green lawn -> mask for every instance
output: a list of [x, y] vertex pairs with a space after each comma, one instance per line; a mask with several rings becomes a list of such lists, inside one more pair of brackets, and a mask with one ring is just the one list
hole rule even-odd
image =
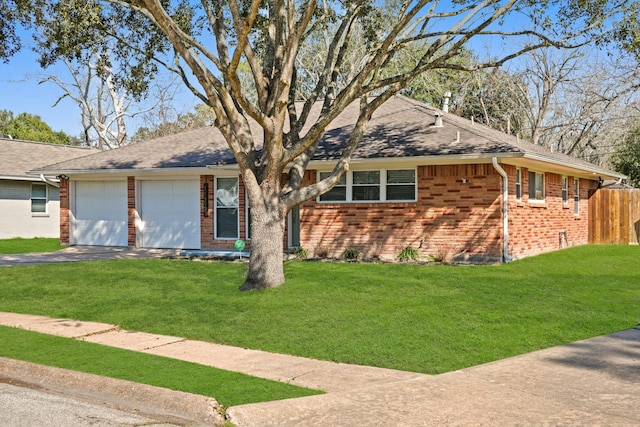
[[65, 247], [60, 245], [60, 240], [57, 238], [38, 238], [30, 239], [16, 238], [14, 239], [4, 239], [0, 240], [0, 254], [12, 254], [36, 252], [53, 252]]
[[158, 333], [316, 358], [436, 374], [637, 326], [640, 317], [640, 246], [584, 246], [529, 258], [505, 265], [465, 266], [333, 263], [292, 261], [286, 264], [287, 284], [275, 289], [253, 292], [238, 292], [247, 266], [234, 263], [208, 263], [171, 260], [127, 260], [0, 268], [0, 310], [114, 323], [126, 329]]
[[286, 384], [173, 359], [114, 348], [71, 339], [41, 334], [10, 327], [0, 327], [0, 356], [115, 378], [213, 397], [225, 407], [251, 403], [299, 397], [321, 393], [320, 392], [297, 387]]

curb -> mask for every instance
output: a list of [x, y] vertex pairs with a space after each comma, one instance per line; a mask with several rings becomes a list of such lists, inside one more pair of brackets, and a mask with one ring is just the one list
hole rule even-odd
[[68, 370], [0, 357], [0, 382], [31, 388], [64, 395], [121, 410], [149, 416], [161, 421], [193, 426], [224, 426], [223, 407], [213, 398], [174, 390]]

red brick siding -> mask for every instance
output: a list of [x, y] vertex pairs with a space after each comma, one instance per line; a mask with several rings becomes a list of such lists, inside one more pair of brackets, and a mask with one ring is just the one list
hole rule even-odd
[[[224, 250], [234, 250], [234, 244], [235, 240], [219, 240], [215, 239], [215, 197], [214, 193], [215, 187], [215, 176], [210, 175], [200, 177], [201, 207], [201, 249]], [[240, 238], [245, 240], [247, 251], [250, 247], [250, 241], [246, 239], [246, 214], [245, 189], [243, 181], [239, 177], [239, 222]], [[204, 183], [208, 183], [209, 187], [209, 206], [205, 216], [204, 190]]]
[[[395, 257], [406, 246], [420, 247], [422, 254], [445, 258], [499, 260], [502, 256], [502, 180], [491, 164], [445, 166], [419, 166], [417, 175], [418, 199], [416, 203], [343, 203], [327, 204], [310, 201], [301, 205], [301, 245], [316, 254], [339, 255], [346, 247], [357, 247], [367, 256]], [[580, 214], [574, 216], [573, 177], [568, 176], [568, 204], [562, 204], [561, 187], [561, 175], [545, 172], [545, 203], [528, 203], [528, 170], [522, 167], [522, 201], [515, 202], [515, 166], [503, 165], [509, 180], [509, 252], [512, 257], [519, 258], [558, 249], [562, 245], [570, 246], [588, 243], [588, 191], [597, 187], [597, 181], [580, 179]], [[315, 181], [316, 171], [310, 171], [305, 178], [307, 184]], [[560, 231], [566, 232], [567, 240], [560, 243]]]
[[[346, 247], [357, 247], [367, 256], [396, 257], [403, 248], [410, 245], [421, 250], [422, 254], [448, 258], [456, 257], [465, 258], [478, 256], [499, 259], [501, 255], [502, 232], [501, 223], [501, 179], [492, 165], [420, 166], [417, 171], [418, 201], [413, 203], [341, 203], [329, 204], [310, 201], [301, 206], [301, 245], [316, 254], [339, 255]], [[310, 171], [305, 177], [307, 183], [315, 181], [316, 171]]]
[[60, 208], [60, 243], [63, 245], [69, 245], [70, 241], [70, 222], [69, 199], [69, 182], [68, 178], [61, 177], [59, 186]]
[[[561, 245], [570, 246], [588, 244], [588, 204], [589, 190], [597, 188], [598, 182], [594, 180], [580, 179], [579, 184], [580, 199], [579, 215], [574, 215], [574, 177], [568, 175], [568, 203], [563, 205], [561, 190], [561, 175], [553, 173], [545, 173], [545, 199], [544, 203], [529, 202], [528, 193], [528, 169], [522, 167], [522, 202], [516, 202], [515, 195], [515, 166], [504, 166], [505, 170], [509, 176], [509, 245], [510, 255], [516, 259], [559, 249]], [[567, 239], [564, 243], [560, 241], [560, 231], [566, 232]]]
[[128, 216], [128, 245], [131, 247], [137, 247], [136, 228], [136, 184], [135, 177], [129, 176], [127, 179], [127, 194]]

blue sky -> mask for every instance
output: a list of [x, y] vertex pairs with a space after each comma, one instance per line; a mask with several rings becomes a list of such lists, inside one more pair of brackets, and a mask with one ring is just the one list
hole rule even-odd
[[[30, 50], [26, 49], [10, 59], [8, 64], [0, 62], [0, 110], [11, 110], [15, 115], [25, 112], [39, 116], [56, 131], [62, 130], [67, 133], [74, 136], [81, 133], [80, 116], [78, 107], [69, 100], [62, 101], [56, 108], [52, 107], [61, 94], [60, 88], [52, 84], [38, 84], [37, 75], [43, 73], [36, 61], [36, 57]], [[52, 67], [51, 74], [55, 74], [58, 70]]]
[[[55, 65], [45, 70], [41, 69], [37, 61], [37, 55], [26, 45], [20, 52], [10, 58], [9, 63], [0, 62], [0, 110], [10, 110], [16, 115], [24, 112], [40, 116], [53, 130], [57, 131], [61, 130], [72, 136], [79, 136], [82, 132], [79, 107], [72, 100], [65, 98], [56, 107], [52, 107], [64, 92], [54, 83], [37, 83], [46, 75], [57, 75], [64, 79], [69, 75], [65, 65]], [[179, 113], [186, 113], [192, 111], [196, 104], [200, 103], [179, 83], [180, 88], [175, 107]], [[130, 135], [134, 133], [136, 128], [143, 125], [142, 119], [130, 121], [128, 130]], [[22, 37], [25, 44], [31, 39], [29, 34]]]

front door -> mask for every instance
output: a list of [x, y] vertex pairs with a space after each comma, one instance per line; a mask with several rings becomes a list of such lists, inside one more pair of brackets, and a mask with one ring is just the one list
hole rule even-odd
[[288, 224], [289, 233], [288, 231], [288, 239], [289, 247], [300, 247], [300, 211], [299, 206], [295, 206], [289, 213]]

